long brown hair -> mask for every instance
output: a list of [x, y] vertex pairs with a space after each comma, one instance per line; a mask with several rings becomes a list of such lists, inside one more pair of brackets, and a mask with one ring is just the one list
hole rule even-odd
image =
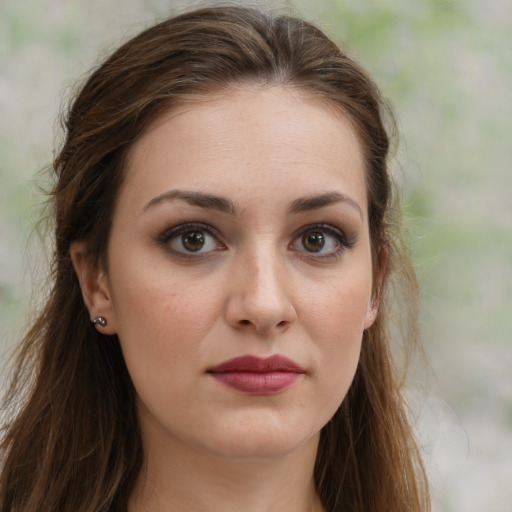
[[369, 76], [318, 28], [297, 18], [268, 14], [252, 8], [230, 6], [199, 9], [164, 21], [128, 41], [95, 70], [77, 94], [65, 121], [66, 140], [54, 164], [56, 182], [52, 194], [55, 246], [51, 277], [53, 285], [45, 306], [22, 343], [7, 400], [11, 412], [2, 444], [3, 470], [0, 483], [0, 510], [16, 512], [57, 511], [90, 512], [123, 511], [141, 467], [142, 453], [133, 389], [116, 336], [103, 336], [91, 325], [70, 256], [70, 243], [79, 240], [85, 242], [89, 258], [98, 265], [104, 265], [115, 200], [123, 177], [123, 163], [128, 150], [150, 123], [165, 109], [192, 98], [244, 82], [297, 87], [344, 113], [352, 121], [365, 153], [369, 224], [375, 269], [383, 252], [389, 256], [383, 287], [374, 293], [383, 301], [378, 319], [364, 334], [361, 357], [353, 384], [338, 411], [322, 431], [315, 469], [315, 480], [319, 496], [328, 512], [429, 511], [428, 491], [420, 456], [409, 423], [390, 351], [389, 305], [393, 288], [399, 287], [410, 304], [406, 345], [417, 344], [417, 283], [401, 239], [399, 212], [394, 203], [388, 167], [389, 137], [383, 122], [383, 103], [377, 88]]

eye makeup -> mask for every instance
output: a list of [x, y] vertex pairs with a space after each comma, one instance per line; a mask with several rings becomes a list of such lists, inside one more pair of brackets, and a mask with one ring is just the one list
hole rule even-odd
[[172, 255], [178, 258], [192, 260], [206, 257], [210, 255], [214, 252], [223, 251], [227, 249], [225, 245], [219, 240], [220, 236], [217, 230], [212, 226], [205, 223], [193, 222], [187, 222], [166, 229], [155, 238], [155, 242], [162, 247]]
[[330, 224], [320, 223], [306, 225], [300, 228], [296, 233], [293, 240], [289, 246], [290, 249], [300, 254], [303, 258], [326, 261], [340, 258], [346, 250], [351, 249], [355, 243], [355, 237], [349, 237], [340, 229]]
[[[154, 238], [155, 242], [176, 258], [192, 261], [199, 261], [221, 251], [229, 250], [227, 245], [222, 242], [220, 233], [215, 227], [203, 222], [186, 222], [164, 229]], [[328, 262], [340, 258], [344, 252], [351, 249], [355, 243], [355, 236], [349, 237], [338, 227], [325, 223], [313, 223], [301, 227], [293, 234], [291, 242], [287, 246], [288, 250], [307, 260], [322, 261]]]

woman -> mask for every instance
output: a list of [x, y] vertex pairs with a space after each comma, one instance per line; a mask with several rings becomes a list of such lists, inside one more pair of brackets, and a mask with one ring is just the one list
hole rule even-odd
[[[387, 166], [389, 144], [378, 90], [369, 77], [317, 28], [303, 21], [238, 6], [201, 9], [160, 23], [127, 42], [91, 75], [74, 100], [66, 120], [66, 141], [54, 164], [57, 178], [53, 193], [55, 228], [54, 285], [45, 307], [24, 341], [7, 403], [17, 410], [6, 428], [0, 508], [13, 511], [277, 511], [426, 511], [430, 508], [425, 478], [392, 365], [389, 344], [389, 291], [397, 282], [413, 305], [417, 301], [415, 277], [402, 245]], [[411, 308], [411, 339], [414, 344], [415, 308]]]

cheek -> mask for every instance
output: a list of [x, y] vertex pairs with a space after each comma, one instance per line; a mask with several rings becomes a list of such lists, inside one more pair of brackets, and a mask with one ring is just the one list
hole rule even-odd
[[361, 268], [331, 276], [327, 284], [312, 283], [308, 288], [308, 293], [304, 293], [304, 299], [301, 303], [301, 308], [309, 321], [312, 338], [330, 340], [329, 346], [334, 350], [343, 350], [342, 346], [349, 344], [355, 339], [360, 339], [370, 307], [372, 283], [371, 271], [367, 270], [366, 266], [361, 266]]
[[322, 295], [317, 295], [315, 300], [309, 301], [309, 321], [307, 327], [309, 331], [309, 337], [313, 340], [317, 354], [317, 372], [318, 384], [323, 392], [318, 394], [319, 404], [319, 409], [327, 412], [324, 422], [329, 420], [342, 402], [351, 384], [358, 365], [360, 354], [365, 320], [368, 312], [368, 304], [371, 293], [371, 280], [366, 277], [367, 273], [361, 273], [359, 278], [353, 276], [349, 279], [341, 279], [332, 282], [328, 292]]
[[184, 280], [163, 275], [154, 271], [139, 272], [128, 279], [127, 273], [117, 272], [115, 276], [116, 285], [113, 295], [114, 311], [119, 338], [126, 362], [135, 385], [146, 380], [152, 380], [158, 375], [162, 385], [169, 384], [185, 367], [189, 367], [194, 360], [198, 362], [199, 348], [202, 340], [218, 317], [215, 307], [220, 301], [215, 299], [215, 290], [206, 282], [200, 288]]

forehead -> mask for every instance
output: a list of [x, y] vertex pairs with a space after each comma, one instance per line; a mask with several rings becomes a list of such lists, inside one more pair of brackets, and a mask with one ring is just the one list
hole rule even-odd
[[295, 88], [279, 86], [252, 86], [243, 85], [194, 98], [167, 110], [156, 119], [130, 149], [127, 160], [124, 188], [133, 188], [134, 198], [143, 193], [156, 195], [166, 188], [214, 189], [217, 193], [233, 192], [233, 187], [241, 194], [261, 188], [271, 194], [273, 189], [292, 184], [303, 192], [310, 192], [310, 188], [329, 189], [338, 186], [351, 189], [354, 194], [366, 196], [363, 157], [360, 143], [351, 123], [341, 111]]

